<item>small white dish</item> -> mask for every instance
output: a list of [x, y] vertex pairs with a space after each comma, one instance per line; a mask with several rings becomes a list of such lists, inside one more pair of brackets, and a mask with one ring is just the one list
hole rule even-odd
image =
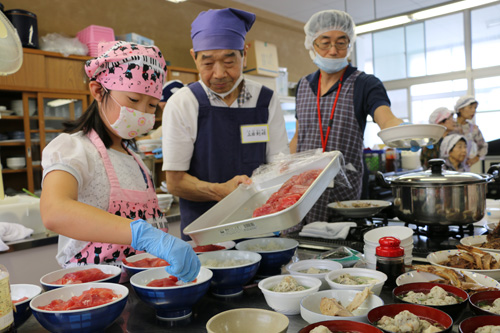
[[[463, 252], [462, 250], [442, 250], [444, 251], [439, 251], [431, 253], [426, 257], [427, 261], [433, 265], [453, 269], [459, 271], [466, 271], [473, 272], [486, 275], [496, 280], [500, 279], [500, 269], [480, 270], [463, 269], [457, 268], [441, 265], [438, 263], [445, 261], [450, 256]], [[500, 253], [491, 252], [489, 251], [484, 251], [491, 254], [495, 259], [495, 260], [500, 261]]]
[[[413, 270], [400, 275], [396, 280], [397, 286], [403, 285], [408, 283], [421, 282], [430, 282], [443, 279], [443, 278], [437, 275], [431, 273]], [[472, 279], [477, 283], [486, 287], [488, 287], [500, 289], [500, 282], [499, 282], [492, 278], [483, 274], [474, 273], [474, 272], [459, 270], [462, 274], [466, 275]]]
[[330, 298], [334, 298], [344, 306], [348, 305], [360, 291], [354, 290], [323, 290], [325, 291], [320, 291], [308, 296], [304, 297], [300, 303], [300, 313], [303, 319], [310, 324], [322, 321], [333, 320], [347, 320], [368, 323], [367, 315], [370, 310], [379, 306], [384, 305], [384, 301], [379, 297], [375, 295], [370, 295], [357, 309], [353, 311], [354, 316], [350, 317], [331, 316], [322, 314], [320, 310], [320, 305], [322, 297]]
[[476, 236], [471, 236], [465, 237], [460, 240], [461, 245], [472, 246], [478, 248], [484, 251], [492, 252], [496, 253], [500, 253], [500, 249], [483, 248], [479, 247], [479, 245], [485, 242], [487, 242], [487, 236], [485, 235], [474, 235]]
[[[358, 218], [369, 217], [375, 215], [383, 209], [393, 204], [389, 201], [379, 200], [348, 200], [350, 201], [345, 201], [329, 203], [328, 207], [332, 209], [341, 215], [347, 217]], [[364, 204], [362, 203], [370, 204], [370, 207], [355, 207], [352, 205], [359, 204]]]
[[407, 125], [395, 126], [380, 131], [377, 135], [380, 137], [387, 146], [394, 148], [408, 149], [414, 146], [424, 147], [428, 145], [436, 144], [443, 135], [446, 128], [445, 126], [434, 124], [411, 124]]

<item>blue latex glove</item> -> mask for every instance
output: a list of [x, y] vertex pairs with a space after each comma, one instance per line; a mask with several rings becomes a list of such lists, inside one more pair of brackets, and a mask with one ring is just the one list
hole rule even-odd
[[[410, 141], [410, 146], [411, 144], [410, 150], [413, 152], [418, 152], [421, 148], [418, 143], [414, 141]], [[399, 125], [399, 126], [404, 125], [409, 125], [413, 124], [409, 122], [404, 122], [400, 124]], [[435, 147], [431, 144], [427, 146], [428, 149], [432, 149]]]
[[155, 158], [159, 159], [163, 158], [162, 149], [162, 147], [155, 149], [152, 151], [154, 154]]
[[131, 246], [136, 250], [145, 251], [169, 262], [170, 266], [165, 267], [166, 272], [176, 277], [185, 282], [193, 281], [197, 277], [200, 270], [201, 264], [196, 254], [191, 246], [183, 240], [164, 232], [154, 227], [145, 221], [140, 219], [132, 222], [130, 225], [132, 233], [132, 242]]

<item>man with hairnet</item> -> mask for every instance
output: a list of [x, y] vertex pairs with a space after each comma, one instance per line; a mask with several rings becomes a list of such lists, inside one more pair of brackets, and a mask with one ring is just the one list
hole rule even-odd
[[468, 152], [468, 158], [465, 165], [465, 170], [469, 172], [471, 166], [484, 158], [488, 151], [488, 146], [480, 130], [477, 125], [472, 122], [475, 115], [478, 103], [474, 96], [466, 95], [458, 99], [454, 108], [457, 114], [456, 131], [461, 134], [464, 135], [467, 140]]
[[291, 153], [322, 147], [324, 151], [340, 150], [344, 156], [347, 178], [351, 186], [336, 186], [326, 190], [306, 217], [305, 222], [310, 223], [314, 221], [328, 221], [327, 203], [345, 200], [356, 200], [360, 198], [364, 168], [363, 163], [363, 136], [367, 116], [371, 115], [376, 123], [383, 129], [401, 124], [402, 120], [394, 116], [390, 108], [390, 101], [381, 81], [376, 77], [357, 70], [348, 63], [348, 57], [356, 38], [354, 21], [350, 15], [342, 11], [334, 10], [326, 10], [314, 14], [305, 25], [305, 46], [319, 70], [302, 78], [299, 82], [296, 94], [296, 132], [290, 144]]
[[[288, 151], [288, 142], [283, 114], [276, 94], [270, 89], [256, 82], [244, 78], [242, 73], [246, 55], [245, 37], [255, 20], [255, 14], [231, 8], [216, 10], [210, 10], [200, 13], [191, 26], [191, 35], [193, 46], [191, 55], [199, 72], [200, 80], [176, 92], [169, 100], [165, 108], [162, 120], [163, 128], [163, 170], [165, 170], [169, 192], [180, 197], [181, 231], [193, 221], [234, 190], [240, 183], [248, 183], [253, 170], [272, 159], [274, 155]], [[182, 238], [186, 240], [190, 238], [182, 232]]]

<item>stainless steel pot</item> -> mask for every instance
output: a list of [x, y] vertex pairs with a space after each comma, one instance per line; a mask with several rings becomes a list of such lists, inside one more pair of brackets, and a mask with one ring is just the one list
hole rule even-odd
[[385, 178], [383, 174], [379, 172], [377, 177], [382, 186], [392, 187], [394, 199], [394, 212], [399, 219], [408, 223], [428, 225], [459, 225], [472, 223], [481, 220], [485, 213], [487, 184], [492, 181], [493, 176], [486, 174], [463, 173], [451, 171], [442, 171], [444, 160], [438, 159], [428, 161], [432, 169], [424, 172], [413, 173], [393, 178]]

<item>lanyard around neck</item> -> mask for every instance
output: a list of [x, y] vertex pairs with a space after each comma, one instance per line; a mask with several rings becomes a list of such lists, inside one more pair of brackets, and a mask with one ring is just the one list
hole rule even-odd
[[322, 119], [321, 114], [320, 104], [321, 90], [321, 71], [320, 73], [318, 82], [317, 103], [317, 107], [319, 126], [323, 151], [324, 153], [325, 151], [329, 135], [333, 122], [333, 118], [337, 103], [339, 95], [342, 85], [343, 78], [345, 71], [340, 78], [338, 87], [335, 99], [332, 108], [328, 124], [327, 132], [325, 137], [323, 137]]

